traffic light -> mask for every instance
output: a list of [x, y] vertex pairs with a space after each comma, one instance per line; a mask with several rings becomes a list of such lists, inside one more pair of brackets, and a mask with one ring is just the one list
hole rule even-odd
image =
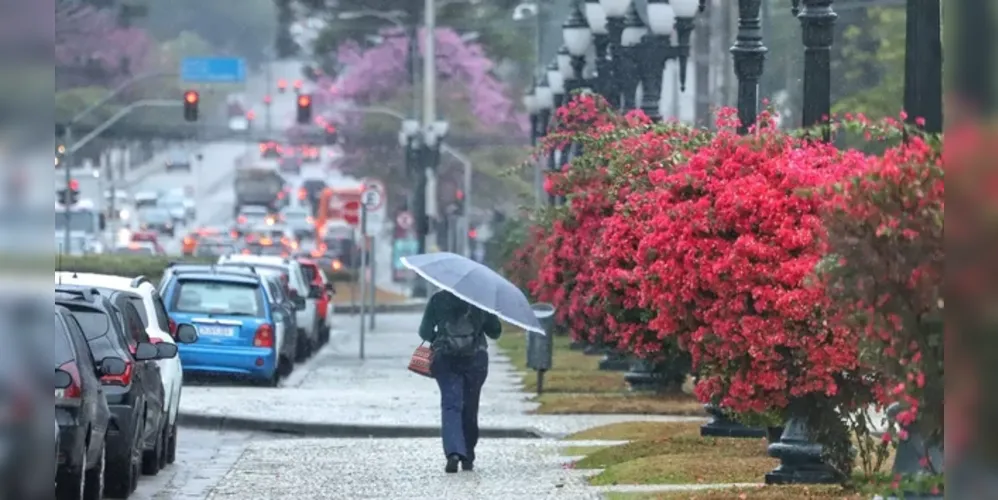
[[68, 199], [67, 200], [68, 189], [61, 189], [56, 192], [57, 195], [56, 198], [61, 205], [67, 205]]
[[325, 144], [330, 146], [337, 144], [337, 139], [338, 139], [336, 126], [331, 125], [325, 125]]
[[296, 91], [296, 92], [300, 92], [302, 90], [303, 84], [302, 80], [295, 80], [293, 84]]
[[456, 202], [455, 204], [456, 208], [455, 215], [461, 216], [465, 214], [465, 200], [464, 191], [461, 189], [457, 189], [455, 192], [455, 196]]
[[311, 122], [312, 112], [312, 99], [310, 95], [306, 94], [298, 95], [297, 104], [297, 124], [308, 124]]
[[251, 110], [246, 113], [246, 118], [248, 121], [252, 121], [254, 120], [256, 116], [254, 111]]
[[283, 79], [279, 79], [277, 83], [279, 93], [283, 93], [286, 91], [287, 85], [287, 81]]
[[197, 91], [189, 90], [184, 93], [184, 119], [189, 122], [197, 121], [198, 117], [199, 95]]

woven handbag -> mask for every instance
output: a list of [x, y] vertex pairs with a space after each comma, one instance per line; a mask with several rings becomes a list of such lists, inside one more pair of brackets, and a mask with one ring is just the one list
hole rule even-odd
[[408, 368], [410, 371], [423, 376], [432, 378], [431, 370], [431, 366], [433, 358], [433, 352], [431, 348], [424, 345], [426, 342], [422, 342], [415, 350], [411, 358]]

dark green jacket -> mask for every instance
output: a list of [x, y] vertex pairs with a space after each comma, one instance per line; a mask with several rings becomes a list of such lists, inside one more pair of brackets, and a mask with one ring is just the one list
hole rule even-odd
[[[473, 307], [447, 291], [441, 291], [432, 295], [426, 306], [419, 330], [419, 334], [422, 339], [431, 343], [435, 340], [437, 334], [436, 327], [442, 324], [448, 319], [457, 317], [465, 312], [467, 307]], [[498, 339], [501, 334], [502, 326], [497, 316], [475, 308], [472, 314], [477, 314], [477, 323], [482, 325], [482, 332], [487, 336], [493, 339]]]

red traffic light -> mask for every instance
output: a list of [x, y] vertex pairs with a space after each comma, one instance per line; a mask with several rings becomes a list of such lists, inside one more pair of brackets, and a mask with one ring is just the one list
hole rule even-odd
[[469, 229], [468, 235], [470, 239], [476, 239], [478, 234], [476, 229], [471, 229], [470, 231]]
[[272, 99], [270, 95], [266, 95], [263, 100], [265, 104], [270, 104]]
[[298, 99], [298, 106], [301, 107], [306, 107], [310, 106], [311, 102], [311, 97], [307, 95], [301, 95]]
[[464, 199], [464, 194], [463, 190], [459, 189], [457, 189], [455, 195], [457, 200], [460, 201]]
[[194, 104], [198, 102], [199, 98], [199, 94], [195, 91], [191, 90], [184, 93], [184, 99], [188, 104]]
[[246, 118], [251, 121], [255, 119], [255, 113], [251, 110], [246, 113]]
[[279, 89], [284, 89], [287, 87], [287, 83], [286, 80], [282, 79], [279, 79], [277, 83]]
[[300, 80], [295, 80], [293, 84], [295, 89], [301, 89], [303, 85], [303, 82]]
[[79, 189], [79, 182], [74, 179], [70, 181], [69, 186], [70, 190], [74, 191], [78, 191]]

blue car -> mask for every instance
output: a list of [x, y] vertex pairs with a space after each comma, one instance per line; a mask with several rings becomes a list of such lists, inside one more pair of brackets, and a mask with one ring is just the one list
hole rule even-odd
[[255, 275], [207, 270], [185, 273], [174, 273], [169, 276], [163, 295], [169, 316], [178, 324], [185, 323], [194, 325], [199, 335], [196, 343], [179, 345], [179, 352], [185, 373], [245, 376], [262, 385], [273, 387], [277, 386], [280, 372], [278, 347], [282, 339], [276, 338], [278, 331], [275, 325], [281, 313], [270, 305], [259, 277]]

